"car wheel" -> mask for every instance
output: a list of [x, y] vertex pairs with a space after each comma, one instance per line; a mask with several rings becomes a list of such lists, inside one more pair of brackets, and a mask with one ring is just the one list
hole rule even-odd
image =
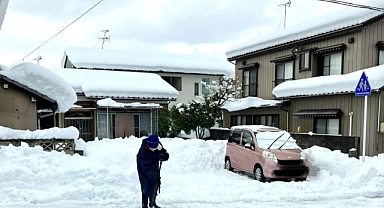
[[262, 182], [265, 182], [266, 180], [265, 176], [263, 175], [263, 171], [261, 166], [260, 165], [256, 165], [258, 166], [255, 166], [254, 173], [255, 180]]
[[233, 169], [231, 165], [231, 162], [229, 158], [226, 158], [225, 161], [225, 169], [229, 171], [233, 171]]

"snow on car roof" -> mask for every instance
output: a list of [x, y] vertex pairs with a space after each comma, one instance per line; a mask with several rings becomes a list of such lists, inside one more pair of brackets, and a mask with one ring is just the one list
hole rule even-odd
[[[262, 125], [241, 125], [237, 126], [232, 126], [231, 129], [248, 129], [254, 132], [256, 135], [257, 142], [260, 148], [264, 149], [268, 149], [269, 146], [273, 143], [273, 144], [269, 149], [302, 149], [296, 144], [296, 140], [292, 138], [290, 133], [284, 130], [274, 127]], [[279, 138], [275, 143], [274, 141], [277, 139], [275, 138]]]
[[232, 126], [231, 129], [240, 128], [246, 128], [251, 130], [255, 132], [268, 131], [283, 131], [283, 130], [276, 127], [261, 125], [240, 125], [236, 126]]

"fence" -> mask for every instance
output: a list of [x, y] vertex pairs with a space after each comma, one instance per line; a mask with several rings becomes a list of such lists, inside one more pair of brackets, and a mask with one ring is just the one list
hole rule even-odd
[[210, 134], [210, 138], [208, 139], [215, 140], [227, 140], [229, 138], [230, 130], [231, 129], [219, 128], [211, 128], [210, 130], [209, 128]]
[[68, 154], [73, 155], [75, 152], [80, 154], [81, 156], [83, 152], [79, 152], [75, 151], [75, 144], [74, 139], [0, 139], [0, 146], [9, 146], [7, 145], [11, 144], [14, 146], [21, 146], [22, 141], [23, 142], [27, 143], [30, 147], [38, 146], [42, 147], [44, 151], [51, 151], [55, 150], [61, 152], [59, 151], [63, 151]]
[[[316, 145], [317, 146], [324, 147], [329, 149], [333, 151], [334, 150], [340, 150], [341, 152], [350, 154], [350, 156], [357, 157], [360, 155], [360, 137], [346, 136], [331, 135], [315, 134], [311, 135], [302, 133], [291, 133], [292, 137], [295, 139], [297, 144], [303, 149], [309, 148]], [[349, 151], [354, 148], [355, 150], [356, 148], [355, 156], [353, 152], [354, 151]]]

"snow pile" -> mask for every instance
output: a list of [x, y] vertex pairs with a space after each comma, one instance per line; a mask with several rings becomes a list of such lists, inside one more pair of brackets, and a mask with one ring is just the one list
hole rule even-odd
[[6, 127], [0, 126], [0, 140], [3, 139], [52, 139], [56, 138], [63, 139], [78, 139], [79, 135], [79, 133], [78, 129], [72, 126], [71, 127], [63, 128], [54, 127], [49, 129], [32, 131], [28, 130], [16, 130]]
[[[328, 178], [330, 184], [342, 186], [341, 188], [347, 191], [356, 187], [357, 184], [369, 184], [369, 180], [379, 176], [379, 171], [373, 166], [366, 164], [362, 165], [360, 161], [355, 158], [349, 158], [347, 154], [342, 154], [339, 150], [334, 151], [324, 148], [315, 146], [305, 151], [311, 160], [311, 168], [310, 176], [316, 178]], [[329, 183], [319, 183], [319, 186], [329, 186]], [[367, 181], [368, 183], [364, 183]]]
[[[380, 203], [380, 196], [384, 189], [384, 169], [376, 166], [384, 162], [384, 156], [369, 158], [364, 163], [356, 159], [350, 158], [338, 151], [332, 151], [319, 147], [314, 147], [305, 150], [311, 159], [310, 175], [306, 182], [282, 182], [260, 183], [239, 172], [234, 173], [224, 170], [225, 141], [207, 141], [195, 139], [184, 140], [180, 138], [161, 138], [160, 140], [170, 154], [170, 160], [162, 163], [162, 184], [161, 193], [158, 199], [159, 204], [170, 208], [205, 207], [219, 207], [250, 208], [255, 206], [274, 207], [280, 207], [285, 204], [291, 207], [300, 202], [301, 207], [333, 207], [337, 206], [350, 207], [378, 207]], [[71, 156], [61, 152], [45, 152], [39, 147], [32, 148], [25, 144], [20, 147], [2, 146], [0, 150], [0, 202], [0, 207], [134, 207], [139, 207], [141, 199], [140, 187], [136, 170], [136, 154], [142, 142], [142, 138], [131, 137], [127, 138], [107, 139], [85, 143], [88, 152], [87, 156]], [[372, 197], [367, 200], [361, 197]]]
[[225, 102], [222, 108], [227, 110], [230, 112], [238, 111], [243, 110], [250, 108], [268, 107], [273, 106], [277, 106], [282, 103], [280, 102], [282, 101], [270, 100], [265, 100], [261, 98], [255, 97], [245, 97], [247, 98], [235, 99], [230, 99]]
[[124, 104], [122, 103], [117, 102], [113, 100], [110, 98], [106, 98], [104, 99], [98, 100], [97, 103], [98, 106], [109, 107], [118, 107], [123, 108], [124, 106]]
[[98, 70], [58, 68], [60, 69], [49, 69], [53, 72], [60, 76], [70, 84], [77, 93], [84, 93], [86, 97], [114, 97], [122, 99], [125, 98], [157, 98], [176, 99], [178, 96], [178, 91], [158, 75], [152, 73], [130, 72], [118, 71]]
[[354, 92], [359, 82], [361, 75], [365, 72], [370, 85], [372, 90], [378, 90], [384, 86], [384, 65], [380, 65], [378, 66], [372, 67], [360, 70], [346, 74], [326, 76], [314, 77], [303, 79], [287, 81], [280, 84], [274, 88], [272, 92], [277, 98], [288, 97], [300, 96], [315, 95], [328, 94], [345, 93], [349, 93]]

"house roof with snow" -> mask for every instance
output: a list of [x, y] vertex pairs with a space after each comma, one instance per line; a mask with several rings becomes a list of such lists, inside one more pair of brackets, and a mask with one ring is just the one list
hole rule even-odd
[[63, 68], [70, 68], [66, 66], [68, 61], [72, 64], [74, 68], [95, 69], [127, 70], [129, 71], [160, 72], [181, 73], [190, 74], [202, 74], [226, 76], [234, 74], [234, 69], [233, 65], [225, 60], [219, 60], [210, 58], [200, 55], [163, 54], [141, 54], [118, 50], [110, 50], [90, 48], [71, 47], [66, 49], [62, 62]]
[[2, 25], [2, 24], [5, 16], [7, 7], [9, 0], [0, 0], [0, 30]]
[[158, 75], [153, 73], [131, 72], [104, 70], [74, 69], [70, 68], [61, 68], [57, 69], [51, 69], [51, 71], [57, 74], [69, 83], [75, 91], [77, 93], [83, 93], [88, 98], [106, 98], [108, 97], [116, 99], [130, 99], [153, 100], [176, 100], [178, 95], [178, 91], [165, 81]]
[[[261, 52], [291, 43], [295, 43], [323, 36], [327, 34], [331, 34], [347, 30], [363, 27], [376, 18], [383, 17], [384, 13], [378, 11], [352, 7], [345, 7], [344, 9], [327, 15], [306, 21], [300, 24], [285, 28], [284, 29], [249, 40], [229, 48], [226, 52], [228, 60], [233, 60], [238, 57], [245, 56], [249, 54]], [[372, 0], [364, 3], [366, 5], [382, 8], [384, 7], [384, 0]]]
[[282, 101], [280, 100], [265, 100], [261, 98], [255, 97], [245, 97], [247, 98], [235, 99], [230, 99], [226, 101], [222, 107], [222, 109], [225, 109], [231, 112], [249, 109], [250, 108], [251, 108], [272, 107], [281, 105]]
[[380, 65], [373, 67], [353, 72], [347, 74], [315, 77], [303, 79], [287, 81], [280, 84], [273, 89], [272, 94], [279, 98], [295, 97], [304, 96], [329, 95], [336, 94], [353, 93], [355, 90], [359, 82], [363, 72], [365, 72], [372, 91], [378, 90], [384, 86], [384, 65]]
[[57, 103], [58, 107], [57, 112], [65, 112], [69, 110], [77, 100], [76, 94], [70, 85], [66, 81], [56, 74], [45, 68], [41, 66], [32, 63], [24, 62], [11, 68], [3, 66], [0, 67], [0, 78], [7, 81], [32, 93], [38, 95], [46, 100], [53, 103]]

